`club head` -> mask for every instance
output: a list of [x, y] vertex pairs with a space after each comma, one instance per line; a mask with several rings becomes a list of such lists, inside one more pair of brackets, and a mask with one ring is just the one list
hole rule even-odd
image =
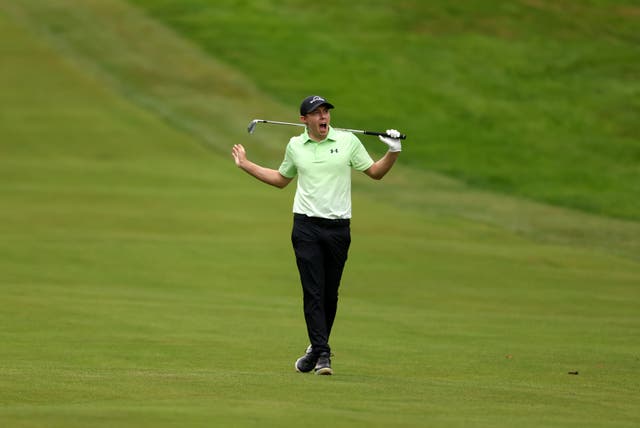
[[248, 133], [252, 134], [254, 132], [255, 128], [257, 125], [259, 121], [258, 119], [253, 119], [255, 120], [252, 120], [248, 127]]

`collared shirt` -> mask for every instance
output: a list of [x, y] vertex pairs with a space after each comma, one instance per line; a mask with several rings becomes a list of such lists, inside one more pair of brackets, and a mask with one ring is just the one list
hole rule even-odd
[[297, 187], [292, 212], [309, 216], [333, 219], [340, 219], [351, 218], [351, 168], [362, 172], [372, 166], [374, 162], [358, 138], [350, 132], [340, 131], [330, 128], [327, 136], [322, 142], [316, 142], [310, 139], [306, 129], [301, 135], [291, 138], [287, 146], [284, 160], [279, 168], [280, 174], [288, 178], [292, 178], [298, 175]]

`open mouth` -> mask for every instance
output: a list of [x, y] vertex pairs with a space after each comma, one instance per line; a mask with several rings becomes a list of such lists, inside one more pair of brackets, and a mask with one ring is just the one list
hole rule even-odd
[[320, 122], [319, 127], [321, 131], [326, 131], [328, 128], [328, 124], [326, 123], [321, 123]]

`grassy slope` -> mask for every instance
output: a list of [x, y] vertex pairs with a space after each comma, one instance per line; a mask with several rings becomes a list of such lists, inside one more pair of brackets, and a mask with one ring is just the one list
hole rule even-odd
[[193, 0], [131, 0], [194, 40], [215, 56], [240, 69], [270, 95], [293, 107], [308, 93], [321, 92], [337, 104], [335, 122], [343, 126], [374, 129], [395, 126], [410, 135], [403, 161], [453, 175], [475, 186], [622, 218], [640, 219], [640, 140], [639, 70], [638, 4], [626, 1], [502, 1], [465, 2], [437, 1], [301, 2], [297, 0], [252, 2]]
[[[7, 101], [0, 108], [1, 149], [0, 196], [4, 209], [0, 211], [1, 331], [0, 422], [7, 426], [211, 426], [326, 426], [423, 426], [426, 421], [439, 426], [635, 426], [639, 422], [637, 391], [637, 290], [639, 263], [572, 246], [537, 243], [486, 223], [465, 219], [465, 205], [495, 204], [497, 212], [527, 209], [519, 202], [468, 192], [465, 188], [432, 175], [425, 178], [442, 200], [429, 210], [415, 193], [400, 191], [393, 184], [416, 178], [399, 169], [389, 182], [375, 183], [382, 197], [370, 197], [364, 182], [355, 201], [354, 247], [343, 291], [343, 305], [334, 341], [337, 375], [330, 380], [291, 373], [290, 362], [304, 344], [296, 276], [287, 239], [291, 191], [270, 190], [237, 172], [229, 160], [205, 150], [192, 138], [118, 96], [123, 83], [86, 58], [78, 56], [49, 34], [45, 39], [70, 56], [60, 56], [0, 13], [0, 51], [9, 61], [0, 69], [3, 95]], [[227, 119], [210, 124], [213, 135], [228, 135]], [[385, 202], [393, 191], [410, 209], [404, 211]], [[323, 419], [318, 418], [317, 401], [308, 399], [310, 392], [324, 399]], [[562, 220], [573, 224], [584, 217], [565, 211]], [[622, 224], [593, 220], [606, 231]], [[555, 209], [536, 207], [545, 216], [559, 216]], [[242, 116], [245, 110], [234, 105], [226, 114]], [[134, 28], [149, 24], [147, 34], [157, 35], [153, 26], [142, 19]], [[128, 95], [140, 104], [141, 90]], [[89, 9], [112, 8], [89, 2]], [[127, 32], [129, 23], [119, 22], [120, 31]], [[97, 25], [103, 38], [110, 28]], [[568, 370], [580, 370], [580, 376], [567, 376]], [[184, 97], [185, 104], [202, 100]], [[120, 61], [130, 60], [123, 49]], [[99, 44], [106, 52], [113, 44]]]
[[[169, 30], [155, 24], [138, 11], [117, 2], [89, 1], [86, 7], [79, 7], [68, 0], [59, 0], [45, 3], [29, 0], [12, 6], [14, 13], [84, 69], [101, 79], [139, 106], [154, 113], [172, 126], [191, 134], [207, 147], [226, 155], [232, 142], [240, 141], [244, 143], [255, 160], [276, 166], [281, 158], [283, 143], [292, 134], [289, 128], [263, 126], [249, 138], [244, 130], [251, 117], [280, 117], [295, 121], [290, 106], [284, 106], [261, 94], [251, 81], [178, 38]], [[355, 181], [358, 188], [404, 208], [486, 222], [535, 239], [598, 248], [636, 258], [640, 255], [640, 224], [585, 215], [474, 191], [461, 183], [421, 169], [415, 169], [402, 176], [395, 174], [386, 180], [396, 183], [389, 190], [374, 183]], [[364, 139], [369, 148], [374, 149], [381, 144], [374, 139]], [[403, 158], [412, 158], [411, 145], [405, 151]], [[395, 192], [398, 186], [403, 187], [407, 192]], [[92, 31], [97, 24], [102, 32]], [[147, 37], [138, 37], [142, 31]]]

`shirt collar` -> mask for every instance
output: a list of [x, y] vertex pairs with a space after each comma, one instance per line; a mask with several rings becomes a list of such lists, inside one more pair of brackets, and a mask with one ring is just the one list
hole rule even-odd
[[[331, 141], [335, 142], [337, 140], [336, 131], [330, 125], [329, 130], [329, 131], [326, 138], [318, 143], [322, 143]], [[307, 128], [305, 126], [305, 129], [302, 135], [303, 140], [305, 144], [311, 142], [315, 142], [317, 141], [311, 139], [309, 136]]]

